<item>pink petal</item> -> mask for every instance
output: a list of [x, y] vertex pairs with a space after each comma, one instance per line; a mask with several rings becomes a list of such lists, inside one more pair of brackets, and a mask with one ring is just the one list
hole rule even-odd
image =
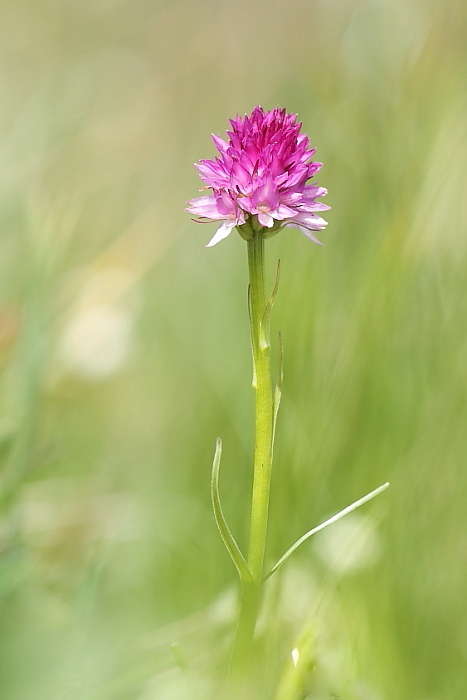
[[251, 178], [250, 174], [246, 168], [245, 168], [238, 162], [234, 162], [231, 174], [231, 180], [234, 185], [238, 184], [241, 188], [247, 186], [251, 182]]
[[222, 190], [218, 193], [217, 193], [215, 198], [218, 211], [224, 216], [229, 215], [234, 215], [237, 208], [235, 202], [231, 196], [228, 192]]
[[251, 198], [249, 197], [243, 196], [237, 198], [237, 205], [241, 207], [244, 211], [246, 211], [250, 213], [254, 213], [256, 212], [256, 208], [253, 203]]
[[299, 206], [300, 210], [305, 212], [322, 211], [328, 210], [332, 207], [320, 202], [312, 202], [301, 202]]
[[273, 180], [271, 176], [267, 176], [261, 186], [256, 190], [252, 196], [252, 202], [257, 206], [261, 204], [267, 204], [269, 209], [274, 209], [277, 205], [279, 201], [277, 190]]
[[202, 176], [219, 176], [219, 170], [216, 166], [215, 162], [206, 160], [203, 160], [198, 163], [193, 164], [198, 169]]
[[294, 217], [297, 215], [297, 211], [290, 208], [283, 204], [279, 204], [279, 206], [274, 209], [271, 213], [275, 219], [279, 220], [283, 220], [287, 218]]
[[322, 163], [318, 162], [316, 162], [308, 164], [308, 170], [307, 179], [311, 178], [322, 166]]
[[215, 146], [220, 153], [227, 151], [227, 150], [229, 146], [227, 142], [226, 142], [218, 136], [212, 133], [211, 137], [213, 141]]
[[323, 196], [327, 194], [327, 189], [323, 187], [312, 185], [306, 185], [303, 191], [304, 198], [309, 199], [314, 199]]
[[188, 201], [187, 204], [186, 210], [195, 215], [216, 220], [223, 218], [217, 207], [215, 197], [211, 196], [206, 196], [193, 199]]

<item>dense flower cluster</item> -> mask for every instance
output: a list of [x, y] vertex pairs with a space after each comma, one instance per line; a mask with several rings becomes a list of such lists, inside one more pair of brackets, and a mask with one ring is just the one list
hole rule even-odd
[[312, 232], [324, 229], [327, 222], [316, 213], [330, 208], [315, 200], [328, 192], [325, 188], [306, 183], [320, 168], [322, 163], [309, 161], [316, 149], [309, 147], [308, 136], [300, 133], [301, 123], [297, 123], [295, 115], [287, 114], [285, 110], [277, 108], [266, 113], [257, 105], [249, 116], [238, 117], [230, 122], [232, 130], [227, 132], [228, 142], [213, 134], [213, 141], [220, 155], [213, 160], [201, 160], [196, 166], [207, 189], [212, 189], [212, 194], [193, 199], [188, 202], [187, 211], [195, 215], [200, 222], [218, 221], [222, 222], [207, 246], [212, 246], [228, 236], [234, 227], [238, 227], [243, 237], [248, 238], [248, 232], [258, 227], [264, 227], [266, 233], [271, 235], [286, 226], [296, 226], [315, 243], [319, 243]]

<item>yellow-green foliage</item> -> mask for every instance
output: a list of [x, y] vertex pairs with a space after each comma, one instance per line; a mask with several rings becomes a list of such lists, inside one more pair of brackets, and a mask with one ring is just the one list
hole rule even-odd
[[329, 226], [320, 249], [290, 228], [266, 243], [269, 286], [281, 258], [281, 283], [272, 317], [272, 340], [282, 331], [284, 375], [275, 454], [268, 562], [270, 566], [304, 532], [387, 480], [389, 491], [303, 546], [268, 585], [260, 645], [271, 671], [251, 693], [255, 700], [328, 700], [464, 700], [467, 696], [467, 466], [467, 144], [466, 61], [467, 6], [464, 0], [68, 0], [3, 0], [0, 9], [0, 433], [2, 462], [0, 696], [9, 700], [196, 700], [216, 697], [231, 641], [235, 571], [218, 536], [209, 500], [210, 468], [216, 436], [225, 446], [219, 486], [227, 519], [243, 549], [251, 480], [252, 422], [251, 365], [247, 315], [245, 242], [236, 234], [211, 251], [203, 248], [215, 228], [192, 223], [183, 208], [200, 186], [192, 162], [214, 154], [208, 132], [223, 133], [228, 116], [260, 104], [298, 113], [323, 165], [317, 181], [328, 188]]

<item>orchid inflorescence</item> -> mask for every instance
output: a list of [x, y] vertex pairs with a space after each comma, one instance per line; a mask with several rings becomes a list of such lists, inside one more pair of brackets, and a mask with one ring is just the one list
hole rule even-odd
[[314, 242], [320, 244], [313, 232], [323, 230], [328, 223], [316, 213], [331, 208], [315, 199], [328, 193], [325, 188], [307, 183], [321, 167], [321, 162], [309, 161], [316, 149], [309, 147], [309, 138], [300, 132], [301, 125], [296, 116], [278, 108], [266, 112], [258, 105], [249, 116], [238, 116], [230, 122], [232, 130], [227, 132], [227, 142], [213, 134], [212, 138], [220, 155], [213, 160], [201, 160], [196, 166], [207, 189], [212, 189], [212, 194], [189, 200], [187, 210], [196, 216], [199, 222], [218, 221], [222, 222], [207, 246], [212, 246], [228, 236], [234, 227], [238, 228], [240, 234], [247, 240], [252, 236], [252, 228], [264, 227], [266, 236], [272, 235], [286, 227], [297, 227]]
[[300, 133], [301, 125], [296, 116], [278, 108], [266, 112], [257, 105], [250, 114], [233, 119], [225, 141], [216, 135], [212, 137], [219, 155], [213, 160], [201, 160], [196, 166], [205, 185], [213, 193], [189, 200], [187, 209], [200, 223], [217, 221], [221, 224], [207, 246], [212, 246], [226, 238], [235, 227], [247, 244], [249, 279], [248, 298], [253, 366], [253, 386], [255, 393], [255, 438], [248, 552], [244, 554], [235, 539], [224, 517], [219, 491], [219, 472], [223, 442], [217, 438], [211, 481], [211, 492], [214, 516], [221, 536], [240, 578], [240, 606], [229, 672], [229, 700], [243, 700], [252, 695], [248, 689], [248, 680], [252, 666], [256, 624], [261, 604], [263, 585], [309, 537], [330, 525], [370, 500], [387, 488], [388, 484], [384, 484], [300, 537], [269, 570], [264, 568], [269, 512], [269, 500], [274, 438], [282, 384], [282, 349], [279, 353], [277, 379], [273, 386], [271, 362], [270, 317], [279, 282], [279, 265], [273, 290], [268, 298], [265, 288], [264, 256], [265, 240], [286, 227], [298, 227], [311, 241], [320, 244], [313, 232], [324, 230], [327, 223], [318, 213], [331, 208], [316, 199], [328, 193], [325, 188], [308, 182], [323, 165], [310, 159], [316, 150], [310, 147], [308, 137]]

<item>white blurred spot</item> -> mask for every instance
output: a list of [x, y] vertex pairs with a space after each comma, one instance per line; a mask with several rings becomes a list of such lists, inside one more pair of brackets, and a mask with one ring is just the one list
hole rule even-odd
[[127, 359], [130, 351], [130, 337], [132, 325], [132, 319], [129, 312], [115, 306], [95, 306], [80, 312], [72, 318], [65, 327], [59, 346], [59, 355], [63, 362], [71, 369], [82, 375], [92, 378], [105, 377], [120, 369]]
[[207, 678], [191, 670], [189, 674], [181, 672], [180, 668], [170, 668], [158, 674], [146, 682], [145, 686], [137, 700], [191, 700], [194, 698], [202, 698], [213, 697], [213, 691]]
[[236, 589], [232, 587], [223, 592], [217, 597], [209, 608], [209, 617], [210, 621], [218, 625], [232, 622], [235, 618], [237, 611], [238, 596]]
[[282, 586], [280, 602], [280, 609], [284, 618], [293, 621], [303, 621], [303, 610], [309, 610], [310, 602], [317, 599], [319, 592], [315, 579], [310, 571], [289, 561], [282, 569]]
[[139, 278], [134, 271], [122, 265], [109, 265], [95, 271], [77, 271], [67, 277], [64, 282], [63, 295], [73, 300], [69, 305], [69, 314], [58, 343], [57, 351], [61, 366], [58, 372], [71, 371], [91, 379], [105, 377], [120, 369], [126, 362], [131, 352], [133, 319], [140, 306], [140, 294], [138, 288]]
[[298, 663], [300, 656], [300, 654], [298, 648], [294, 647], [296, 648], [292, 649], [291, 655], [293, 664], [296, 667]]
[[361, 679], [353, 685], [352, 690], [357, 700], [382, 700], [382, 696], [365, 680]]
[[113, 265], [94, 272], [82, 281], [78, 302], [79, 306], [86, 307], [97, 305], [111, 305], [120, 303], [124, 300], [126, 306], [130, 305], [131, 307], [138, 306], [140, 301], [137, 286], [139, 278], [133, 271], [126, 267], [119, 265]]
[[349, 514], [341, 520], [314, 536], [313, 545], [318, 554], [324, 562], [336, 572], [342, 575], [372, 566], [378, 559], [381, 547], [375, 523], [371, 517], [358, 514]]
[[18, 510], [23, 534], [28, 541], [43, 546], [56, 544], [65, 539], [76, 544], [78, 542], [86, 543], [98, 541], [119, 542], [132, 541], [140, 537], [143, 527], [143, 504], [130, 492], [117, 492], [94, 495], [87, 494], [79, 483], [71, 479], [50, 479], [33, 484], [25, 490]]

